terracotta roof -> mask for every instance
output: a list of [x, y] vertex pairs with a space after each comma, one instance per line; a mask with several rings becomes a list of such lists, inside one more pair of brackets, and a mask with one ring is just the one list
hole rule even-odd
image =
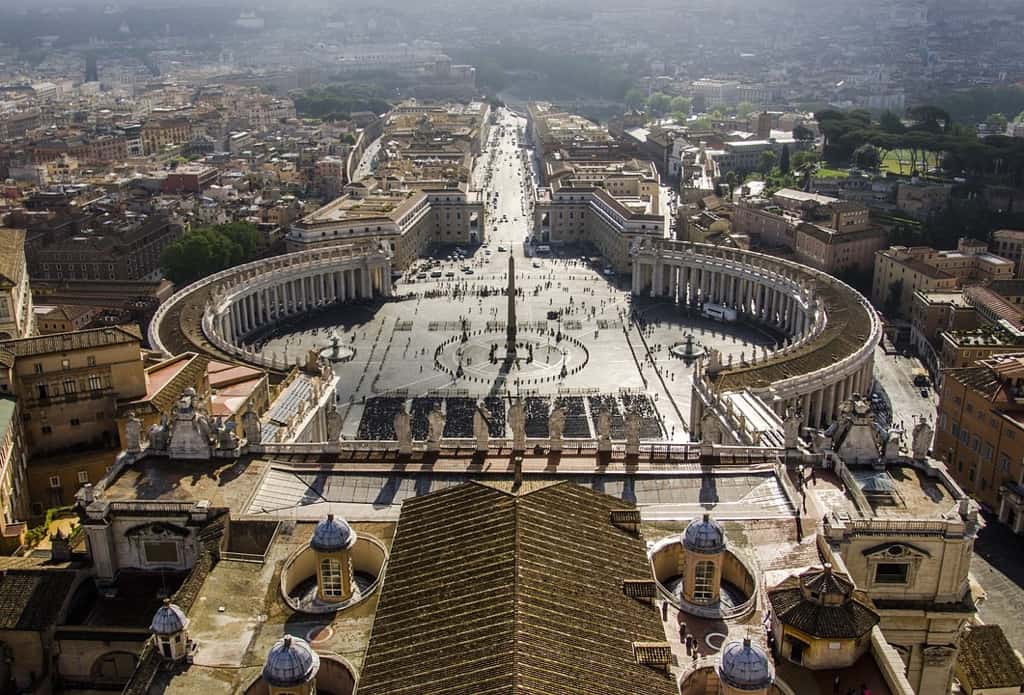
[[974, 689], [1003, 688], [1024, 686], [1024, 668], [1019, 657], [1006, 638], [1000, 625], [977, 625], [967, 627], [960, 640], [960, 647], [957, 657], [957, 669], [959, 677], [964, 680]]
[[650, 572], [642, 539], [611, 524], [611, 512], [629, 506], [618, 499], [564, 482], [526, 483], [516, 490], [511, 484], [468, 483], [407, 501], [403, 507], [359, 685], [360, 695], [510, 695], [608, 695], [632, 692], [659, 695], [679, 692], [666, 672], [638, 664], [633, 644], [662, 642], [665, 634], [654, 609], [624, 595], [625, 579], [650, 579]]
[[0, 346], [14, 353], [16, 357], [21, 357], [48, 353], [65, 352], [71, 350], [100, 347], [142, 341], [142, 336], [138, 326], [125, 324], [116, 326], [61, 333], [4, 341]]
[[[783, 624], [809, 635], [825, 639], [854, 639], [867, 633], [880, 621], [866, 594], [853, 588], [852, 582], [838, 574], [812, 570], [803, 575], [805, 586], [801, 587], [799, 578], [791, 577], [767, 593], [776, 615]], [[849, 598], [841, 603], [826, 603], [815, 600], [807, 594], [811, 591], [833, 594], [848, 594]]]
[[53, 626], [75, 579], [75, 572], [58, 570], [9, 570], [0, 576], [0, 629], [11, 630], [42, 630]]

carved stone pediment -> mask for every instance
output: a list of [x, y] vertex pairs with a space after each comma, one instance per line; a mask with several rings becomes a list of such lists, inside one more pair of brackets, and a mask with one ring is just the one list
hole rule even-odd
[[143, 524], [130, 528], [125, 532], [125, 536], [130, 538], [135, 537], [145, 536], [149, 538], [183, 538], [190, 535], [189, 529], [167, 522], [161, 522], [157, 521]]
[[931, 557], [930, 552], [905, 543], [893, 542], [878, 545], [864, 550], [863, 553], [866, 557], [880, 561], [919, 560]]

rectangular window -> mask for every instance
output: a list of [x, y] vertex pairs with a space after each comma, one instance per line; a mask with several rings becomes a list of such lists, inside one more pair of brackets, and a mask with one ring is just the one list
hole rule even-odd
[[70, 425], [74, 427], [80, 426], [80, 422], [79, 418], [71, 418], [70, 421]]
[[95, 356], [87, 356], [87, 366], [91, 367], [95, 367], [96, 365], [96, 360]]
[[49, 476], [49, 484], [50, 488], [58, 489], [62, 487], [61, 480], [59, 476]]
[[89, 476], [88, 471], [77, 471], [77, 479], [80, 484], [85, 484], [89, 483]]
[[34, 373], [38, 374], [42, 374], [43, 372], [43, 367], [42, 363], [35, 363], [34, 366]]
[[988, 461], [992, 460], [993, 452], [993, 448], [991, 444], [985, 441], [982, 455], [984, 460]]
[[71, 367], [70, 360], [65, 358], [61, 360], [61, 366], [63, 370], [69, 370]]
[[1001, 472], [1005, 474], [1009, 473], [1009, 457], [1005, 454], [1001, 454], [999, 459]]
[[958, 437], [960, 432], [960, 428], [958, 423], [954, 422], [953, 421], [951, 431], [954, 437]]
[[74, 379], [65, 379], [63, 382], [63, 390], [65, 394], [70, 395], [75, 394], [77, 389], [76, 383]]
[[695, 568], [694, 577], [694, 599], [700, 602], [707, 602], [711, 600], [712, 596], [712, 582], [714, 578], [714, 564], [709, 561], [698, 561]]
[[960, 435], [960, 440], [962, 444], [967, 445], [969, 441], [970, 435], [967, 429], [962, 429]]
[[96, 375], [90, 375], [87, 380], [89, 390], [93, 391], [102, 390], [102, 382], [100, 376]]
[[906, 584], [908, 576], [909, 565], [906, 563], [879, 563], [876, 568], [875, 577], [875, 583], [886, 584]]
[[158, 564], [178, 564], [178, 550], [177, 543], [169, 541], [145, 541], [144, 548], [145, 559], [147, 563]]

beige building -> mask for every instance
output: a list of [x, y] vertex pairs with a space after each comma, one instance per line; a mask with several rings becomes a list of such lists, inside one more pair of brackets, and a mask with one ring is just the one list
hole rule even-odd
[[1001, 229], [994, 232], [990, 246], [990, 251], [1014, 262], [1015, 268], [1015, 277], [1024, 277], [1024, 230]]
[[25, 529], [25, 521], [28, 516], [28, 507], [27, 454], [24, 441], [21, 415], [17, 400], [11, 396], [0, 396], [0, 552], [7, 553], [15, 549], [20, 543], [20, 535]]
[[894, 316], [905, 316], [909, 314], [914, 294], [917, 290], [928, 291], [952, 290], [968, 284], [978, 284], [987, 280], [1009, 279], [1013, 277], [1013, 262], [988, 252], [985, 243], [961, 238], [957, 250], [939, 251], [929, 247], [913, 247], [895, 246], [877, 251], [875, 259], [871, 301], [878, 307], [883, 307]]
[[37, 304], [34, 308], [36, 332], [43, 335], [48, 334], [71, 332], [84, 329], [88, 325], [98, 316], [101, 310], [99, 307], [62, 304], [63, 305], [41, 305]]
[[938, 420], [933, 450], [936, 456], [946, 461], [950, 472], [965, 491], [989, 507], [1000, 511], [1000, 519], [1018, 533], [1024, 533], [1024, 509], [1011, 500], [1008, 506], [1003, 499], [1016, 495], [1024, 476], [1024, 402], [1019, 389], [1024, 381], [1024, 351], [1019, 347], [1017, 353], [1000, 355], [965, 366], [945, 370], [938, 409]]
[[147, 392], [141, 349], [141, 335], [135, 326], [117, 326], [40, 337], [3, 341], [0, 346], [14, 356], [13, 364], [0, 372], [0, 389], [18, 396], [24, 415], [27, 446], [32, 457], [74, 448], [113, 447], [119, 443], [115, 418], [118, 400], [139, 398]]
[[421, 256], [432, 243], [467, 245], [483, 241], [483, 206], [477, 194], [462, 187], [456, 189], [418, 190], [397, 190], [375, 189], [370, 193], [356, 197], [350, 194], [340, 197], [292, 224], [286, 239], [287, 250], [295, 251], [358, 241], [385, 245], [392, 256], [392, 267], [402, 270]]
[[0, 227], [0, 340], [27, 337], [33, 334], [33, 316], [32, 298], [26, 262], [25, 247], [25, 230]]
[[842, 230], [804, 222], [797, 226], [794, 233], [794, 244], [795, 260], [833, 275], [852, 270], [868, 270], [872, 268], [876, 252], [886, 246], [888, 238], [887, 233], [879, 227], [872, 227]]

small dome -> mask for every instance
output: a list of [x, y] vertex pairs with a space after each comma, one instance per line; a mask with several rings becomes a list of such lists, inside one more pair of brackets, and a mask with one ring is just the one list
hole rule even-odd
[[711, 519], [710, 515], [705, 513], [701, 519], [692, 521], [685, 529], [682, 540], [684, 546], [687, 550], [704, 554], [716, 554], [724, 551], [725, 547], [724, 531], [719, 523]]
[[314, 530], [310, 544], [313, 549], [322, 552], [334, 552], [352, 547], [356, 540], [356, 533], [344, 519], [335, 518], [333, 514], [329, 514], [326, 519], [318, 523]]
[[263, 679], [269, 684], [275, 687], [289, 687], [305, 684], [315, 677], [319, 668], [320, 660], [319, 655], [312, 649], [308, 643], [300, 638], [285, 634], [269, 651], [262, 673]]
[[742, 691], [747, 690], [751, 691], [762, 690], [770, 686], [774, 681], [773, 667], [766, 653], [760, 648], [752, 644], [749, 638], [745, 638], [742, 642], [735, 641], [727, 644], [722, 648], [721, 659], [718, 669], [720, 679], [732, 687]]
[[178, 606], [170, 602], [170, 599], [164, 599], [163, 605], [157, 610], [151, 622], [150, 629], [152, 633], [159, 635], [170, 635], [178, 633], [187, 628], [189, 622], [183, 610]]

